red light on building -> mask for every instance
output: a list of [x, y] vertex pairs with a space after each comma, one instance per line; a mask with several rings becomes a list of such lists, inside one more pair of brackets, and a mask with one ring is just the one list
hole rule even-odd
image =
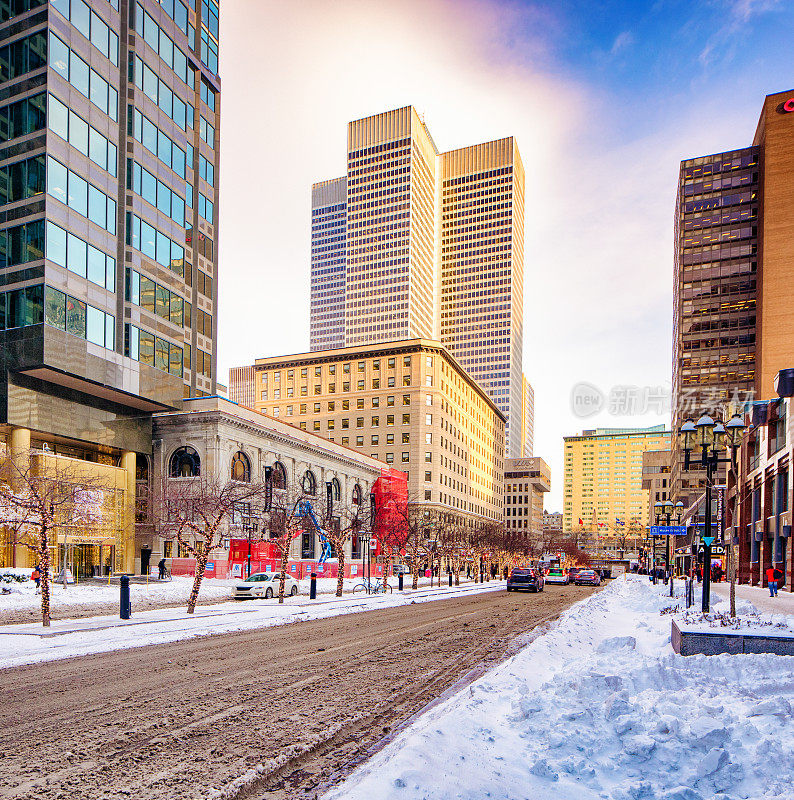
[[373, 534], [378, 540], [378, 549], [380, 546], [380, 542], [387, 538], [389, 528], [404, 520], [408, 502], [407, 475], [399, 470], [389, 469], [381, 471], [381, 477], [375, 480], [372, 491], [375, 500], [376, 512]]
[[781, 108], [782, 112], [788, 113], [790, 112], [794, 112], [794, 98], [790, 98], [783, 103]]

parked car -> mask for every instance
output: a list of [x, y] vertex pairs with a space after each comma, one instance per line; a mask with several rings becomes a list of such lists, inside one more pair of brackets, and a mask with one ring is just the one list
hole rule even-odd
[[569, 575], [561, 568], [551, 567], [545, 577], [545, 582], [552, 584], [568, 585], [570, 581]]
[[514, 568], [507, 579], [507, 591], [531, 591], [538, 592], [543, 591], [544, 585], [544, 579], [541, 570], [534, 568]]
[[574, 580], [575, 585], [591, 585], [598, 586], [601, 582], [600, 574], [596, 571], [591, 569], [579, 569], [576, 574]]
[[[255, 573], [245, 580], [237, 583], [234, 589], [233, 595], [234, 599], [250, 599], [261, 598], [270, 599], [278, 595], [281, 573], [265, 573]], [[287, 575], [284, 589], [285, 595], [294, 596], [298, 594], [298, 582], [293, 578]]]

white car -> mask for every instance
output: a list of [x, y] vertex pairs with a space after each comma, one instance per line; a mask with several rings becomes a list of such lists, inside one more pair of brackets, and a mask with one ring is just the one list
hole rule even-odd
[[[265, 573], [255, 573], [245, 580], [236, 584], [233, 595], [234, 599], [245, 599], [262, 598], [269, 599], [279, 596], [280, 573], [263, 572]], [[294, 596], [298, 594], [298, 582], [293, 578], [287, 575], [284, 590], [285, 596]]]
[[560, 568], [551, 568], [545, 578], [545, 583], [552, 584], [567, 585], [570, 583], [568, 573]]

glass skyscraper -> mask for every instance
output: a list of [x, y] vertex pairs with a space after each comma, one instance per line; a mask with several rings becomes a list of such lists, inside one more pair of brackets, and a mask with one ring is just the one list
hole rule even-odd
[[220, 85], [218, 74], [218, 0], [0, 0], [0, 273], [3, 277], [0, 298], [0, 433], [19, 450], [29, 443], [89, 460], [129, 466], [134, 477], [136, 459], [151, 453], [151, 412], [177, 407], [184, 396], [216, 393], [217, 236]]
[[313, 186], [312, 235], [311, 350], [420, 338], [440, 340], [508, 417], [506, 452], [514, 457], [521, 454], [523, 302], [524, 169], [512, 137], [440, 154], [421, 116], [410, 106], [349, 123], [347, 176]]

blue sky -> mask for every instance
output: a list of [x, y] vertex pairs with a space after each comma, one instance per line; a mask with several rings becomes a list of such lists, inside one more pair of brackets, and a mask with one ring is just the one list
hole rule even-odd
[[624, 2], [469, 0], [241, 0], [224, 4], [221, 22], [222, 134], [220, 226], [220, 373], [258, 357], [308, 350], [310, 183], [344, 173], [346, 122], [411, 103], [422, 113], [441, 151], [515, 134], [527, 173], [524, 365], [536, 393], [536, 452], [552, 466], [553, 489], [546, 505], [549, 510], [561, 507], [562, 437], [593, 426], [626, 427], [669, 421], [666, 414], [577, 418], [570, 409], [571, 387], [583, 380], [609, 391], [613, 386], [670, 386], [673, 214], [679, 160], [751, 144], [764, 95], [794, 87], [790, 38], [794, 25], [794, 4], [767, 0]]

